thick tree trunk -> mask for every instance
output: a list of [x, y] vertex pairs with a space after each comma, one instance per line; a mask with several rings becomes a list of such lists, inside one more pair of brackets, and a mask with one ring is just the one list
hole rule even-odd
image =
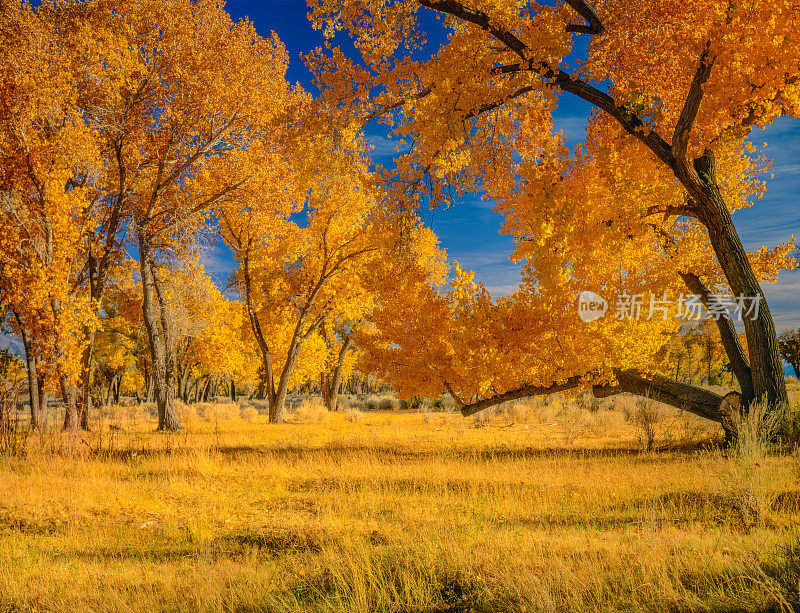
[[80, 420], [77, 405], [76, 390], [74, 386], [68, 381], [66, 377], [62, 376], [59, 381], [63, 400], [65, 405], [65, 413], [63, 427], [63, 431], [77, 431], [80, 426]]
[[159, 324], [162, 318], [159, 308], [154, 267], [150, 253], [150, 248], [146, 234], [146, 228], [138, 227], [140, 264], [143, 304], [143, 317], [149, 341], [151, 356], [151, 377], [158, 413], [158, 431], [169, 431], [183, 429], [174, 412], [174, 366], [170, 350], [169, 355], [165, 335], [168, 331], [159, 330]]
[[796, 378], [800, 381], [800, 364], [796, 363], [793, 363], [792, 366], [795, 373]]
[[753, 390], [742, 388], [742, 406], [745, 410], [752, 401], [764, 399], [773, 405], [786, 404], [788, 400], [784, 376], [774, 323], [767, 303], [748, 257], [734, 226], [728, 209], [719, 189], [713, 153], [707, 152], [693, 162], [693, 173], [688, 169], [676, 173], [695, 203], [700, 221], [707, 227], [711, 244], [728, 283], [735, 297], [742, 297], [758, 302], [758, 314], [742, 314], [747, 341]]

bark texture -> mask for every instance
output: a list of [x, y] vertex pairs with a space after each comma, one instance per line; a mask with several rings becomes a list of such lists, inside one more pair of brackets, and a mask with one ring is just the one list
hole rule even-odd
[[151, 381], [157, 406], [159, 431], [171, 431], [183, 429], [175, 414], [174, 401], [175, 390], [174, 379], [174, 355], [171, 347], [168, 347], [169, 326], [164, 330], [160, 329], [163, 323], [168, 323], [165, 312], [165, 307], [157, 294], [157, 280], [152, 259], [151, 249], [145, 228], [140, 226], [137, 230], [139, 242], [140, 270], [142, 283], [143, 317], [150, 347], [151, 359]]
[[[726, 433], [726, 439], [735, 436], [736, 428], [736, 413], [741, 403], [739, 392], [732, 392], [723, 396], [705, 389], [677, 381], [658, 374], [648, 377], [634, 370], [617, 370], [613, 371], [618, 383], [613, 386], [593, 386], [592, 390], [595, 397], [602, 398], [625, 392], [641, 396], [669, 405], [721, 424]], [[463, 402], [455, 392], [450, 392], [464, 416], [469, 416], [507, 401], [533, 396], [545, 395], [577, 388], [581, 385], [581, 377], [571, 377], [564, 381], [550, 386], [525, 386], [494, 396], [469, 403]]]

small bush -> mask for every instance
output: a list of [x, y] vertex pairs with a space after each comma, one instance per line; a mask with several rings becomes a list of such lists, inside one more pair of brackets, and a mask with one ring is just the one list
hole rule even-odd
[[179, 401], [176, 405], [176, 411], [178, 419], [182, 425], [189, 427], [195, 424], [198, 420], [199, 416], [195, 406], [185, 404]]
[[363, 418], [363, 413], [357, 409], [351, 407], [344, 411], [344, 415], [346, 420], [352, 423], [356, 423], [360, 422]]
[[325, 420], [329, 414], [327, 410], [320, 398], [314, 398], [303, 400], [292, 415], [291, 419], [296, 423], [319, 423]]
[[208, 421], [233, 420], [241, 417], [241, 413], [239, 405], [234, 403], [200, 403], [195, 405], [198, 416]]
[[242, 406], [240, 413], [242, 419], [247, 422], [250, 423], [254, 422], [258, 416], [258, 412], [256, 408], [252, 406]]
[[736, 422], [737, 436], [736, 449], [740, 457], [744, 460], [757, 461], [764, 458], [767, 454], [771, 443], [775, 438], [781, 426], [783, 411], [772, 411], [768, 402], [756, 402], [751, 404], [748, 411], [736, 415]]
[[399, 404], [396, 399], [392, 398], [383, 398], [378, 405], [378, 410], [383, 411], [393, 411], [399, 409]]
[[645, 398], [637, 398], [635, 406], [635, 411], [632, 418], [633, 423], [640, 429], [639, 442], [642, 450], [649, 452], [653, 450], [657, 435], [656, 427], [661, 418], [660, 405], [652, 401]]

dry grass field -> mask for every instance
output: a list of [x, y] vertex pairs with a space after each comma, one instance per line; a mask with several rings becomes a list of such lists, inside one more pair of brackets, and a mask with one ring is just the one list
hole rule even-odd
[[312, 403], [302, 404], [289, 424], [271, 425], [252, 407], [219, 404], [185, 408], [186, 433], [156, 435], [149, 412], [140, 407], [116, 408], [89, 434], [73, 439], [47, 433], [26, 438], [24, 456], [0, 458], [0, 610], [5, 611], [671, 611], [797, 611], [800, 558], [800, 472], [797, 455], [764, 453], [755, 445], [724, 453], [712, 445], [718, 433], [677, 414], [657, 416], [649, 453], [641, 420], [627, 407], [591, 409], [556, 400], [548, 404], [522, 403], [472, 421], [453, 413], [364, 412], [325, 413]]

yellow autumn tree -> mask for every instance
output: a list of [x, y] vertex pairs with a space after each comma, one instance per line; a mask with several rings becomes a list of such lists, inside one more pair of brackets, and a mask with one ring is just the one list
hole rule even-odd
[[[379, 117], [395, 124], [395, 133], [409, 153], [399, 156], [389, 184], [398, 188], [398, 198], [411, 193], [438, 199], [449, 193], [484, 188], [508, 213], [509, 231], [529, 221], [511, 201], [537, 203], [559, 197], [563, 179], [595, 159], [607, 190], [591, 201], [573, 202], [567, 211], [546, 205], [547, 227], [559, 228], [563, 217], [596, 216], [621, 237], [627, 237], [624, 226], [631, 224], [634, 243], [645, 238], [639, 230], [654, 224], [668, 234], [658, 239], [658, 250], [671, 249], [671, 238], [681, 241], [695, 232], [698, 260], [715, 264], [692, 269], [693, 257], [671, 267], [688, 290], [708, 301], [719, 278], [732, 295], [760, 301], [758, 315], [744, 320], [748, 354], [730, 336], [730, 318], [720, 318], [720, 331], [746, 403], [763, 396], [777, 404], [787, 399], [772, 318], [759, 284], [781, 266], [791, 266], [784, 245], [755, 259], [745, 252], [731, 219], [743, 189], [736, 169], [751, 128], [797, 111], [799, 43], [785, 34], [794, 28], [795, 11], [783, 2], [766, 2], [756, 7], [719, 2], [702, 7], [680, 1], [635, 6], [611, 0], [592, 3], [577, 0], [558, 3], [434, 0], [314, 0], [311, 19], [331, 37], [337, 30], [348, 29], [361, 52], [361, 62], [350, 61], [340, 50], [314, 52], [310, 60], [332, 100], [343, 101], [344, 110], [366, 122]], [[552, 132], [552, 113], [562, 95], [574, 95], [593, 107], [587, 146], [571, 157], [563, 146], [563, 138]], [[571, 272], [558, 257], [522, 282], [532, 287], [560, 282], [562, 295], [567, 286], [560, 280]], [[658, 186], [648, 193], [649, 208], [613, 209], [619, 187], [632, 196], [648, 192], [648, 185]], [[426, 32], [422, 12], [441, 16], [442, 31]], [[538, 381], [546, 388], [578, 370], [575, 365]], [[577, 224], [572, 241], [594, 247]], [[433, 54], [421, 45], [424, 40], [442, 41]], [[577, 40], [586, 40], [587, 53], [573, 54]], [[549, 300], [563, 310], [563, 302], [536, 294], [537, 304]], [[632, 250], [628, 263], [646, 261]], [[515, 234], [526, 241], [527, 230]]]
[[[99, 11], [108, 27], [122, 36], [124, 48], [135, 50], [132, 66], [126, 66], [122, 78], [98, 90], [93, 110], [108, 171], [104, 177], [103, 198], [121, 200], [138, 246], [142, 282], [144, 319], [149, 341], [160, 430], [181, 428], [173, 411], [175, 359], [163, 320], [168, 317], [158, 292], [163, 293], [158, 267], [193, 242], [195, 232], [203, 226], [211, 210], [253, 180], [264, 165], [253, 161], [261, 154], [268, 157], [273, 148], [273, 122], [280, 121], [291, 90], [284, 77], [287, 63], [286, 53], [278, 38], [261, 39], [249, 21], [234, 22], [218, 1], [96, 0], [80, 4], [83, 10]], [[112, 59], [109, 63], [113, 75], [118, 67]]]

